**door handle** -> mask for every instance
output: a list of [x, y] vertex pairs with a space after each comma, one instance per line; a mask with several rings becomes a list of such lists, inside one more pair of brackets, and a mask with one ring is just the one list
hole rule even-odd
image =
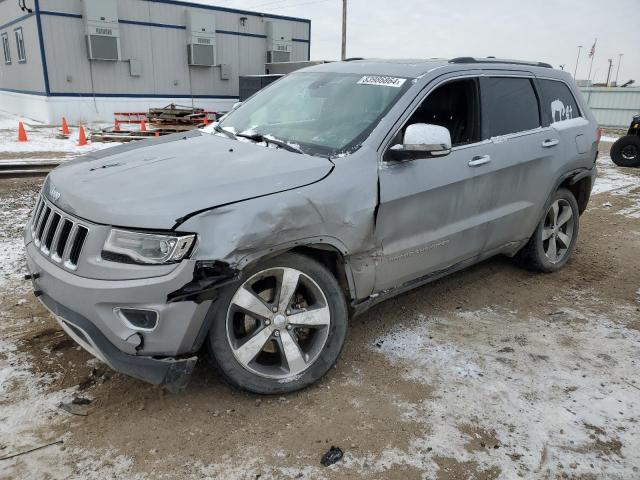
[[471, 167], [477, 167], [488, 163], [492, 161], [490, 155], [482, 155], [484, 156], [479, 156], [473, 157], [473, 159], [472, 160], [468, 162], [468, 166]]
[[544, 148], [548, 148], [553, 147], [559, 144], [560, 143], [558, 139], [548, 139], [542, 142], [542, 147]]

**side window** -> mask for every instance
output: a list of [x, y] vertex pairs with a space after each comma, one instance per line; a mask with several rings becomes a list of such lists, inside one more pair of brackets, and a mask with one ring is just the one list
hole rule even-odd
[[10, 50], [8, 34], [4, 32], [1, 36], [4, 55], [4, 60], [5, 64], [11, 64], [11, 54]]
[[498, 77], [488, 77], [482, 79], [482, 92], [488, 125], [489, 138], [534, 129], [540, 126], [540, 116], [538, 100], [531, 80], [526, 78]]
[[542, 92], [544, 112], [546, 119], [552, 124], [560, 121], [567, 120], [581, 116], [580, 110], [574, 97], [568, 86], [562, 82], [553, 80], [538, 80]]
[[18, 62], [26, 62], [26, 54], [24, 42], [23, 32], [21, 27], [14, 30], [15, 34], [17, 48], [18, 58]]
[[424, 123], [442, 126], [448, 129], [451, 135], [452, 146], [456, 146], [478, 142], [480, 138], [480, 115], [477, 79], [464, 79], [450, 82], [438, 87], [430, 93], [410, 118], [404, 127], [417, 123]]

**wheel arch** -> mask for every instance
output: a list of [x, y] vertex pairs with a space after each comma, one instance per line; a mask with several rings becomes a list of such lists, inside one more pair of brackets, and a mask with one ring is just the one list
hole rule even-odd
[[347, 299], [352, 300], [356, 298], [356, 291], [353, 273], [349, 260], [349, 252], [345, 245], [339, 240], [333, 237], [323, 236], [292, 241], [247, 255], [239, 263], [239, 267], [243, 270], [252, 264], [290, 252], [305, 256], [318, 262], [327, 268], [334, 276], [342, 288]]
[[585, 175], [580, 173], [575, 173], [564, 179], [557, 187], [556, 191], [561, 188], [566, 188], [573, 194], [578, 204], [579, 213], [582, 215], [586, 209], [590, 198], [593, 185], [593, 177], [589, 174]]

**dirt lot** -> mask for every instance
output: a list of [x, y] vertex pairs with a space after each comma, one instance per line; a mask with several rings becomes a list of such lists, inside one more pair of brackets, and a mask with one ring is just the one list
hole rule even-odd
[[[521, 270], [508, 259], [496, 258], [380, 305], [351, 322], [349, 339], [338, 365], [323, 381], [307, 390], [284, 397], [261, 397], [230, 389], [201, 360], [188, 391], [175, 395], [108, 370], [69, 340], [31, 294], [30, 285], [21, 279], [23, 257], [19, 235], [40, 182], [33, 180], [0, 180], [0, 458], [60, 440], [57, 444], [0, 462], [0, 478], [71, 478], [354, 479], [640, 479], [640, 170], [617, 169], [606, 156], [609, 144], [603, 143], [600, 178], [589, 208], [582, 218], [578, 249], [566, 268], [557, 274], [541, 275]], [[345, 450], [344, 459], [330, 467], [320, 466], [320, 458], [333, 444]], [[92, 400], [81, 408], [86, 416], [71, 415], [57, 407], [77, 396]]]

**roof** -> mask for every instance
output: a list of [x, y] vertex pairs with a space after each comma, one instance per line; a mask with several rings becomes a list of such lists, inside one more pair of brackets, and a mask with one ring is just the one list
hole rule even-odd
[[415, 78], [434, 68], [449, 64], [447, 59], [356, 59], [340, 62], [336, 62], [318, 65], [305, 70], [312, 71], [341, 72], [347, 73], [368, 74], [376, 73], [374, 74]]
[[232, 8], [221, 6], [213, 5], [209, 2], [212, 0], [143, 0], [152, 3], [161, 3], [180, 6], [205, 9], [246, 15], [300, 22], [311, 24], [311, 19], [309, 19], [261, 12], [257, 11]]
[[319, 71], [364, 74], [374, 74], [412, 78], [416, 78], [436, 68], [449, 67], [453, 70], [459, 70], [459, 65], [468, 65], [472, 68], [482, 68], [518, 70], [526, 69], [536, 73], [557, 76], [561, 74], [559, 70], [552, 69], [550, 65], [540, 62], [531, 62], [516, 60], [489, 58], [459, 57], [451, 60], [439, 58], [425, 59], [355, 59], [319, 65], [305, 69], [309, 71]]

